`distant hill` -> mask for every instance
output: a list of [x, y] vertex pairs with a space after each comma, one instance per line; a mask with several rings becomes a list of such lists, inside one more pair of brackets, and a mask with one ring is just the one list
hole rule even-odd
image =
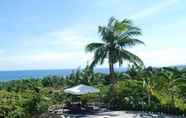
[[176, 65], [178, 66], [174, 66], [177, 67], [178, 69], [182, 69], [186, 68], [186, 65]]

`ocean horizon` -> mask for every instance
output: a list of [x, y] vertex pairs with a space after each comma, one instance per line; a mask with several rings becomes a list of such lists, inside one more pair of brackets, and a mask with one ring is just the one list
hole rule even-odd
[[[77, 70], [78, 69], [44, 69], [40, 70], [1, 70], [0, 73], [0, 81], [6, 81], [13, 80], [26, 79], [33, 78], [35, 79], [44, 77], [49, 76], [67, 76], [71, 74], [73, 72]], [[104, 73], [108, 73], [109, 71], [109, 69], [107, 68], [98, 68], [94, 69], [95, 72]], [[119, 72], [124, 72], [128, 69], [126, 68], [116, 68], [115, 70]]]

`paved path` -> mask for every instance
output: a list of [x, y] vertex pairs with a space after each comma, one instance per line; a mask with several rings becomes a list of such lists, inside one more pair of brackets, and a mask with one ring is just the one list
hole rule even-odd
[[104, 112], [92, 115], [80, 115], [72, 117], [65, 117], [68, 118], [186, 118], [186, 117], [182, 117], [170, 116], [166, 116], [155, 114], [145, 113], [139, 112], [135, 112], [119, 111], [111, 111], [109, 112]]

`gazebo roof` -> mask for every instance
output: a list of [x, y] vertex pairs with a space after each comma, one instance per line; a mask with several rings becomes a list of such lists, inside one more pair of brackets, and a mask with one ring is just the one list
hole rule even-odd
[[96, 88], [91, 86], [83, 85], [85, 84], [81, 84], [76, 86], [75, 86], [71, 88], [65, 89], [64, 92], [67, 93], [74, 94], [75, 95], [79, 95], [91, 93], [96, 93], [100, 91]]

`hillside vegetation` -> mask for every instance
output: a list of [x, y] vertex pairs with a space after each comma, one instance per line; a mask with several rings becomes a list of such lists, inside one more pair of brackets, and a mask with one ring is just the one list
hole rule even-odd
[[0, 83], [0, 118], [36, 118], [42, 114], [48, 111], [48, 109], [53, 109], [59, 107], [67, 101], [71, 101], [73, 96], [64, 93], [63, 90], [66, 88], [74, 86], [74, 85], [83, 84], [94, 86], [100, 89], [100, 93], [98, 94], [85, 95], [81, 96], [81, 101], [85, 104], [88, 102], [100, 102], [105, 104], [109, 109], [118, 110], [125, 110], [146, 111], [170, 113], [179, 115], [186, 114], [186, 69], [181, 69], [167, 67], [163, 68], [155, 68], [149, 67], [144, 69], [140, 67], [136, 66], [131, 66], [127, 72], [123, 73], [117, 73], [115, 74], [117, 81], [113, 84], [111, 80], [109, 79], [107, 74], [95, 73], [88, 67], [83, 70], [82, 71], [78, 70], [66, 77], [51, 76], [40, 79], [34, 78], [30, 79], [18, 80], [9, 81]]

